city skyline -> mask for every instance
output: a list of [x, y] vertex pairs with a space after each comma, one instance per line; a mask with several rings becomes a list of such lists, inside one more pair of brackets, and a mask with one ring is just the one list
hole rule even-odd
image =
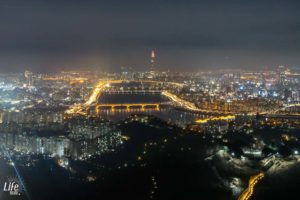
[[[0, 177], [5, 189], [1, 194], [7, 200], [18, 194], [23, 199], [83, 199], [79, 196], [108, 199], [118, 199], [125, 189], [128, 196], [133, 199], [168, 199], [178, 197], [175, 188], [184, 188], [183, 196], [196, 195], [200, 198], [204, 195], [212, 199], [274, 199], [274, 196], [284, 196], [287, 192], [297, 196], [297, 180], [293, 180], [299, 173], [300, 149], [299, 134], [300, 91], [299, 87], [300, 70], [280, 66], [273, 70], [262, 71], [235, 70], [212, 71], [199, 73], [181, 72], [156, 72], [155, 67], [156, 52], [152, 51], [148, 54], [149, 67], [147, 71], [139, 72], [131, 70], [114, 73], [96, 73], [89, 71], [65, 71], [49, 74], [39, 74], [27, 70], [22, 73], [0, 74], [0, 167], [5, 170]], [[12, 189], [9, 184], [23, 185], [24, 190]], [[83, 187], [96, 187], [92, 192], [87, 188], [76, 190], [78, 182]], [[45, 186], [53, 191], [50, 196], [48, 192], [41, 192]], [[13, 180], [5, 177], [19, 175]], [[62, 195], [59, 190], [68, 187]], [[50, 181], [41, 181], [41, 176]], [[273, 184], [279, 175], [281, 179]]]
[[43, 1], [29, 0], [0, 0], [0, 189], [0, 200], [70, 200], [95, 199], [112, 200], [116, 199], [147, 200], [186, 199], [236, 200], [283, 199], [299, 196], [300, 148], [300, 0], [290, 0], [131, 0], [47, 0]]
[[254, 69], [266, 67], [272, 68], [279, 65], [298, 67], [300, 62], [299, 56], [300, 48], [298, 44], [300, 40], [299, 28], [300, 16], [298, 9], [300, 5], [297, 1], [256, 1], [247, 2], [234, 0], [226, 1], [133, 1], [83, 1], [77, 0], [70, 3], [66, 1], [45, 1], [41, 2], [31, 1], [5, 1], [1, 2], [0, 22], [2, 26], [0, 42], [0, 72], [29, 70], [41, 72], [88, 69], [117, 71], [121, 67], [131, 67], [139, 71], [147, 69], [149, 65], [148, 54], [153, 48], [158, 52], [157, 60], [158, 66], [161, 70], [196, 71], [208, 69], [220, 69], [229, 68]]

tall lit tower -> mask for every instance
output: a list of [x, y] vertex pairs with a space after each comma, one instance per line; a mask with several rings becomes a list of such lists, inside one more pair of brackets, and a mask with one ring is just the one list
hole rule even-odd
[[154, 72], [155, 70], [156, 65], [155, 67], [156, 64], [156, 55], [154, 50], [151, 51], [150, 63], [151, 61], [150, 72]]
[[27, 70], [26, 70], [24, 74], [24, 75], [26, 79], [26, 83], [28, 87], [29, 85], [29, 87], [33, 85], [33, 73]]

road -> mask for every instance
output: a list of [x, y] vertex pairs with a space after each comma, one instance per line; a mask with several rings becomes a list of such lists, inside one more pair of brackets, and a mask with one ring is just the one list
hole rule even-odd
[[[121, 83], [124, 81], [122, 80], [100, 80], [94, 88], [88, 100], [83, 104], [75, 104], [69, 108], [66, 112], [68, 114], [77, 114], [86, 115], [86, 111], [89, 107], [97, 102], [98, 98], [105, 87], [109, 87], [110, 84]], [[164, 83], [176, 86], [177, 87], [183, 87], [184, 84], [177, 83], [173, 82], [169, 82], [151, 81], [147, 80], [143, 81], [144, 80], [140, 80], [136, 82], [140, 82], [159, 83]], [[191, 102], [191, 106], [193, 105]]]
[[[75, 104], [69, 108], [66, 112], [68, 114], [84, 114], [89, 107], [97, 102], [98, 98], [103, 90], [111, 84], [124, 82], [124, 80], [100, 80], [94, 88], [89, 99], [84, 103], [82, 104]], [[162, 91], [162, 95], [163, 95], [170, 99], [175, 105], [190, 111], [192, 111], [204, 113], [210, 113], [223, 115], [228, 113], [221, 111], [217, 111], [211, 110], [201, 109], [195, 106], [194, 103], [184, 100], [173, 94], [168, 91]], [[169, 82], [154, 81], [148, 80], [136, 80], [135, 82], [153, 83], [166, 84], [172, 85], [176, 87], [182, 88], [185, 85], [181, 83]], [[291, 104], [284, 107], [299, 106], [299, 104], [298, 104]], [[248, 115], [256, 115], [256, 111], [252, 113], [248, 113]]]
[[106, 87], [110, 85], [108, 84], [115, 83], [120, 83], [123, 81], [121, 80], [106, 80], [102, 81], [99, 81], [95, 87], [94, 88], [89, 99], [83, 104], [75, 104], [72, 106], [67, 110], [66, 111], [67, 114], [77, 114], [86, 115], [86, 111], [92, 104], [96, 103], [98, 98], [101, 93], [101, 91]]
[[246, 200], [250, 199], [250, 198], [254, 192], [254, 188], [255, 186], [258, 182], [259, 181], [264, 177], [264, 173], [262, 172], [260, 172], [260, 173], [254, 176], [250, 177], [248, 186], [239, 197], [238, 200]]
[[[109, 87], [110, 84], [121, 83], [124, 81], [122, 80], [100, 80], [94, 88], [89, 99], [86, 102], [82, 104], [75, 104], [69, 108], [66, 112], [68, 114], [77, 114], [86, 115], [86, 111], [89, 107], [97, 102], [98, 98], [103, 90], [106, 88], [104, 87]], [[205, 113], [224, 114], [224, 112], [215, 111], [200, 109], [195, 106], [194, 103], [184, 100], [173, 94], [167, 91], [162, 91], [162, 95], [166, 96], [168, 98], [172, 101], [174, 102], [174, 104], [187, 110]], [[163, 83], [171, 85], [178, 87], [183, 87], [184, 84], [171, 82], [151, 81], [146, 80], [144, 81], [140, 80], [137, 82], [162, 83]]]
[[195, 106], [194, 103], [192, 103], [188, 101], [184, 100], [180, 98], [174, 94], [171, 93], [167, 91], [163, 91], [162, 94], [163, 95], [170, 99], [179, 106], [187, 110], [198, 112], [207, 113], [221, 114], [225, 114], [225, 112], [216, 111], [210, 110], [201, 109]]
[[198, 123], [207, 123], [208, 121], [221, 120], [234, 120], [235, 118], [235, 116], [233, 115], [226, 115], [228, 116], [213, 117], [201, 119], [196, 120], [195, 122]]

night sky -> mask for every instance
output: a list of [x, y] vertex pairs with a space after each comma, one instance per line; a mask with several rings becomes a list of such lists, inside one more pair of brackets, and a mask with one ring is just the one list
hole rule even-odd
[[283, 0], [279, 1], [249, 0], [222, 0], [218, 1], [210, 0], [205, 1], [197, 0], [80, 0], [0, 0], [0, 72], [30, 70], [42, 72], [58, 71], [64, 69], [82, 69], [117, 70], [122, 66], [132, 67], [137, 70], [145, 70], [149, 65], [149, 56], [152, 49], [157, 51], [158, 66], [162, 69], [178, 70], [183, 71], [187, 70], [196, 71], [204, 69], [245, 68], [273, 68], [279, 65], [300, 66], [300, 0]]

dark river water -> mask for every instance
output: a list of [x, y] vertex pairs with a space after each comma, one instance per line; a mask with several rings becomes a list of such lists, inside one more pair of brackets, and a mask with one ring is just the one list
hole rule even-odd
[[[206, 115], [187, 112], [170, 107], [161, 106], [161, 107], [158, 111], [154, 108], [148, 108], [144, 109], [136, 108], [131, 108], [130, 110], [122, 109], [116, 109], [113, 111], [109, 108], [100, 110], [100, 114], [101, 116], [108, 119], [112, 121], [117, 121], [122, 120], [133, 114], [140, 114], [153, 115], [162, 119], [166, 121], [174, 123], [180, 126], [184, 126], [184, 125], [193, 123], [195, 120], [206, 117]], [[137, 103], [165, 103], [169, 101], [169, 100], [158, 93], [152, 93], [118, 94], [106, 94], [101, 95], [98, 102], [101, 104], [110, 104], [108, 103], [114, 104]]]
[[114, 104], [121, 103], [159, 103], [168, 102], [169, 100], [165, 97], [161, 95], [161, 94], [157, 92], [151, 93], [147, 92], [147, 93], [140, 92], [138, 93], [105, 93], [101, 95], [100, 96], [98, 100], [99, 103], [107, 104], [108, 103], [116, 103]]

